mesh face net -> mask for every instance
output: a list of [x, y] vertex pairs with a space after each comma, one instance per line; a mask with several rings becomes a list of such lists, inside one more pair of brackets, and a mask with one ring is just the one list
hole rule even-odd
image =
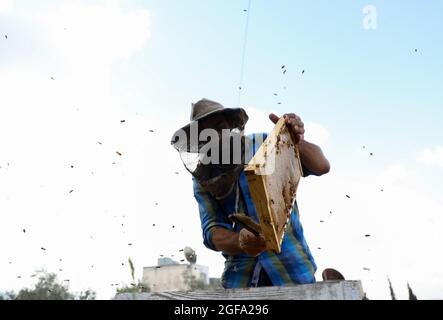
[[245, 163], [245, 153], [248, 149], [247, 139], [243, 135], [244, 126], [248, 120], [246, 112], [242, 109], [224, 109], [224, 111], [194, 122], [176, 132], [171, 142], [175, 149], [179, 152], [182, 162], [186, 168], [207, 192], [211, 193], [216, 199], [224, 199], [229, 195], [235, 186], [237, 179], [243, 168]]
[[198, 148], [191, 148], [192, 151], [188, 150], [179, 150], [181, 159], [186, 168], [197, 180], [206, 191], [211, 193], [217, 199], [224, 199], [230, 194], [235, 186], [237, 179], [245, 164], [245, 138], [239, 131], [234, 129], [228, 134], [218, 136], [218, 139], [212, 138], [219, 141], [200, 142]]

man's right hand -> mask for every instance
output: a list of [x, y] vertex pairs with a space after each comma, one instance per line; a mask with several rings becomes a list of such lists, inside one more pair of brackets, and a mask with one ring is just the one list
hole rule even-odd
[[239, 246], [243, 252], [252, 257], [256, 257], [266, 250], [266, 243], [264, 237], [260, 235], [261, 236], [256, 236], [252, 233], [246, 229], [242, 229], [239, 234], [239, 239], [238, 237], [239, 245]]

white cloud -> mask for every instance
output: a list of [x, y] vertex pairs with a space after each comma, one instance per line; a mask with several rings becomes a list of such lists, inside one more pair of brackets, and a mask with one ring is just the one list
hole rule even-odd
[[[19, 30], [4, 45], [22, 60], [12, 68], [7, 64], [0, 65], [0, 86], [2, 90], [0, 114], [0, 146], [0, 206], [7, 217], [0, 226], [0, 243], [15, 243], [5, 248], [0, 263], [6, 270], [0, 276], [1, 290], [18, 289], [31, 283], [29, 276], [41, 265], [59, 273], [61, 277], [70, 279], [74, 290], [91, 287], [99, 292], [100, 298], [109, 298], [114, 290], [109, 284], [129, 280], [128, 267], [120, 265], [130, 256], [139, 264], [138, 271], [144, 263], [143, 259], [154, 259], [158, 252], [143, 254], [155, 232], [147, 228], [155, 211], [154, 200], [146, 196], [155, 194], [157, 190], [151, 183], [150, 164], [153, 159], [147, 135], [146, 118], [135, 115], [125, 106], [127, 97], [115, 93], [112, 87], [113, 64], [130, 58], [144, 48], [150, 35], [148, 10], [143, 9], [121, 10], [118, 1], [101, 5], [91, 5], [86, 2], [74, 2], [37, 12], [14, 11], [9, 27]], [[23, 54], [23, 44], [31, 45], [28, 50], [32, 55], [42, 53], [46, 57], [37, 63]], [[119, 122], [123, 118], [131, 125], [125, 126]], [[117, 156], [116, 151], [122, 152], [123, 157]], [[47, 247], [44, 253], [39, 246]]]
[[305, 124], [305, 139], [310, 142], [314, 143], [320, 146], [324, 146], [326, 143], [330, 135], [328, 131], [325, 127], [320, 124], [311, 122], [309, 122]]
[[5, 14], [10, 14], [14, 7], [15, 0], [0, 0], [0, 15]]
[[[443, 224], [438, 214], [443, 210], [443, 203], [428, 194], [415, 169], [402, 164], [388, 166], [380, 173], [367, 174], [366, 170], [352, 174], [346, 171], [334, 172], [319, 178], [306, 178], [301, 181], [298, 194], [298, 202], [306, 236], [319, 266], [318, 279], [322, 269], [329, 267], [337, 268], [349, 279], [362, 279], [364, 288], [371, 299], [389, 299], [387, 276], [391, 277], [400, 299], [407, 299], [406, 283], [409, 282], [420, 299], [427, 299], [443, 298], [438, 291], [443, 282], [440, 270], [443, 265], [443, 258], [438, 254]], [[426, 265], [426, 275], [423, 274], [423, 265]], [[370, 268], [368, 272], [362, 268]], [[366, 238], [366, 233], [372, 237]]]
[[430, 166], [432, 166], [443, 167], [443, 146], [435, 146], [437, 147], [425, 149], [422, 153], [418, 159], [418, 162], [425, 165]]
[[412, 172], [407, 169], [404, 165], [396, 164], [397, 165], [393, 165], [389, 166], [376, 176], [376, 180], [378, 184], [378, 185], [382, 186], [391, 185], [396, 183], [400, 183], [406, 179], [408, 179], [412, 173]]
[[244, 107], [249, 117], [248, 123], [246, 124], [245, 133], [250, 134], [264, 132], [270, 132], [274, 126], [273, 122], [269, 118], [269, 113], [259, 109], [251, 107]]
[[38, 13], [32, 15], [48, 28], [54, 49], [68, 62], [74, 62], [76, 68], [78, 64], [85, 69], [98, 65], [109, 64], [120, 59], [128, 59], [136, 52], [143, 48], [150, 34], [149, 25], [150, 18], [147, 10], [141, 9], [130, 12], [122, 12], [119, 1], [107, 1], [105, 5], [96, 5], [77, 3], [71, 3], [56, 10]]

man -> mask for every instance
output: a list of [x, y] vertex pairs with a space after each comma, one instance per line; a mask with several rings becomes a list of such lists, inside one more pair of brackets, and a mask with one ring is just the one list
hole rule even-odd
[[[291, 214], [290, 221], [282, 243], [282, 250], [280, 254], [267, 252], [264, 239], [261, 235], [257, 236], [241, 226], [230, 221], [229, 216], [234, 213], [244, 213], [258, 222], [257, 214], [243, 170], [244, 166], [257, 150], [266, 138], [266, 134], [253, 135], [250, 139], [242, 135], [248, 117], [244, 109], [229, 109], [214, 101], [204, 99], [192, 105], [191, 123], [175, 133], [172, 143], [182, 156], [183, 162], [193, 176], [195, 198], [198, 202], [204, 242], [205, 246], [212, 250], [221, 252], [226, 259], [222, 280], [223, 288], [239, 288], [263, 286], [279, 286], [289, 284], [306, 284], [315, 282], [316, 265], [305, 239], [296, 202]], [[201, 133], [206, 129], [212, 129], [219, 135], [225, 130], [242, 137], [241, 151], [246, 154], [239, 163], [207, 163], [203, 161], [214, 154], [203, 154], [201, 141], [193, 143], [189, 137], [192, 132], [192, 126], [198, 126], [197, 132]], [[304, 125], [300, 117], [292, 113], [283, 116], [299, 147], [304, 177], [311, 175], [320, 176], [329, 172], [331, 166], [319, 147], [304, 139]], [[221, 140], [221, 153], [233, 150], [233, 139], [225, 141]], [[269, 117], [273, 123], [278, 123], [279, 117], [272, 113]], [[186, 139], [177, 139], [180, 135]], [[196, 157], [188, 156], [197, 153]]]

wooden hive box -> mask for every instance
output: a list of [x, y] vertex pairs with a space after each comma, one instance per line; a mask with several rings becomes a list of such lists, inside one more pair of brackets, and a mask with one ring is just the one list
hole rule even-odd
[[266, 241], [267, 246], [267, 250], [280, 253], [285, 230], [288, 224], [295, 200], [297, 188], [302, 174], [301, 164], [298, 149], [291, 134], [288, 130], [283, 118], [278, 122], [244, 170], [247, 178], [252, 198], [256, 208], [262, 233]]

